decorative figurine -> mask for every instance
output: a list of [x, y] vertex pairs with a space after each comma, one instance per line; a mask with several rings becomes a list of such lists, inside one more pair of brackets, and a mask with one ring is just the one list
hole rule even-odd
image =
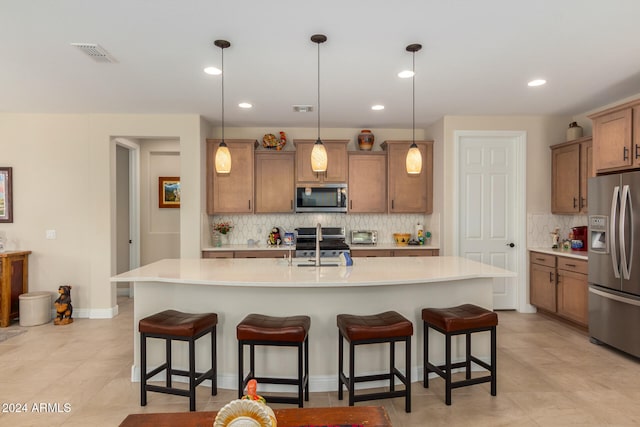
[[54, 304], [56, 308], [56, 317], [54, 320], [54, 325], [65, 325], [73, 322], [72, 316], [73, 308], [72, 308], [70, 292], [71, 292], [72, 286], [68, 285], [63, 285], [58, 288], [59, 297], [55, 300]]
[[257, 394], [257, 381], [254, 379], [250, 379], [247, 384], [247, 394], [240, 399], [245, 400], [250, 400], [262, 404], [266, 410], [270, 419], [272, 427], [277, 427], [277, 421], [274, 413], [272, 409], [266, 404], [266, 400], [261, 396]]
[[268, 238], [267, 243], [271, 246], [279, 246], [281, 243], [281, 239], [279, 230], [277, 227], [273, 227], [271, 231]]
[[559, 245], [559, 237], [560, 239], [559, 232], [559, 227], [557, 227], [553, 230], [555, 231], [551, 233], [553, 245], [552, 243], [552, 249], [558, 249]]

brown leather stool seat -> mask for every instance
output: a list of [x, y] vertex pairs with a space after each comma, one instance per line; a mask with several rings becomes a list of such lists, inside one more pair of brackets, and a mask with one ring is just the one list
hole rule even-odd
[[[447, 405], [451, 405], [451, 389], [487, 382], [491, 382], [491, 395], [495, 397], [497, 393], [496, 378], [496, 329], [498, 322], [498, 317], [496, 313], [471, 304], [465, 304], [456, 307], [448, 308], [426, 308], [422, 310], [422, 317], [424, 325], [424, 387], [428, 389], [428, 376], [430, 372], [434, 372], [444, 379], [446, 392], [445, 401]], [[429, 327], [445, 335], [445, 364], [437, 366], [432, 364], [428, 361], [428, 333]], [[471, 333], [489, 331], [491, 335], [491, 363], [489, 364], [479, 359], [471, 354]], [[462, 334], [466, 335], [466, 348], [465, 361], [451, 363], [451, 337]], [[489, 371], [489, 375], [471, 379], [471, 361]], [[452, 369], [465, 367], [465, 380], [452, 382]]]
[[[146, 392], [150, 391], [176, 395], [186, 396], [190, 397], [190, 411], [195, 411], [195, 394], [196, 386], [202, 383], [205, 379], [210, 379], [212, 384], [212, 396], [217, 394], [216, 334], [218, 318], [216, 313], [191, 314], [172, 310], [167, 310], [142, 319], [139, 322], [141, 361], [141, 406], [146, 406], [147, 402]], [[166, 362], [147, 373], [146, 348], [146, 338], [156, 338], [165, 340], [166, 352]], [[211, 334], [211, 368], [206, 372], [196, 372], [195, 363], [195, 340], [207, 334]], [[189, 350], [189, 371], [181, 370], [172, 368], [171, 345], [172, 340], [188, 342]], [[189, 390], [172, 387], [172, 375], [185, 376], [189, 378]], [[147, 384], [148, 380], [159, 373], [166, 370], [166, 386], [160, 386]]]
[[[298, 389], [297, 397], [270, 396], [262, 394], [266, 401], [272, 403], [294, 403], [303, 408], [303, 399], [309, 401], [309, 392], [308, 375], [309, 369], [308, 356], [308, 337], [311, 321], [309, 316], [299, 316], [279, 317], [256, 314], [249, 314], [237, 325], [238, 353], [239, 357], [238, 364], [239, 373], [238, 390], [238, 398], [242, 397], [245, 388], [249, 380], [254, 379], [260, 383], [296, 385]], [[255, 345], [262, 346], [277, 346], [296, 347], [298, 351], [298, 375], [296, 379], [267, 377], [259, 377], [255, 375]], [[249, 359], [249, 372], [245, 378], [244, 373], [244, 345], [249, 345], [250, 350]]]
[[[383, 313], [371, 315], [361, 315], [341, 314], [337, 315], [337, 324], [339, 331], [339, 387], [338, 396], [339, 400], [343, 400], [343, 386], [347, 387], [349, 395], [349, 406], [353, 406], [356, 401], [364, 401], [405, 396], [405, 409], [407, 413], [411, 412], [411, 337], [413, 333], [413, 323], [395, 311], [388, 311]], [[390, 358], [389, 373], [363, 376], [355, 376], [355, 346], [366, 344], [378, 344], [380, 343], [389, 343], [390, 349]], [[389, 380], [389, 392], [355, 394], [355, 383], [360, 382], [377, 381], [380, 380]], [[405, 368], [406, 374], [402, 374], [395, 366], [395, 342], [405, 342]], [[349, 376], [344, 375], [344, 363], [343, 359], [344, 347], [344, 340], [349, 341]], [[399, 379], [404, 385], [404, 390], [395, 390], [395, 378]]]

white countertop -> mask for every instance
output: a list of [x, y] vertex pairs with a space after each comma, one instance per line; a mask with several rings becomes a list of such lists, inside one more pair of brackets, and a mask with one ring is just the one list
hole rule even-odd
[[[236, 258], [220, 259], [166, 259], [111, 277], [111, 282], [161, 282], [241, 287], [245, 286], [260, 287], [297, 288], [312, 287], [377, 286], [451, 281], [477, 278], [514, 277], [515, 273], [500, 268], [459, 257], [378, 257], [374, 258], [355, 258], [353, 267], [339, 266], [303, 267], [296, 265], [309, 262], [305, 259], [294, 259], [294, 265], [288, 266], [285, 259], [240, 259]], [[326, 263], [339, 263], [339, 259], [322, 259]]]
[[[263, 250], [284, 251], [288, 251], [289, 247], [284, 245], [274, 246], [270, 246], [266, 244], [260, 244], [252, 246], [245, 244], [231, 244], [218, 247], [203, 247], [201, 251], [259, 251]], [[374, 245], [363, 245], [351, 244], [349, 249], [356, 250], [360, 249], [375, 250], [409, 250], [413, 249], [434, 250], [438, 250], [439, 246], [425, 245], [413, 245], [399, 246], [394, 243], [381, 243]], [[292, 250], [296, 249], [294, 244]]]
[[532, 247], [528, 248], [529, 251], [538, 252], [554, 255], [567, 257], [585, 260], [588, 260], [588, 251], [579, 251], [569, 250], [569, 251], [558, 249], [554, 249], [546, 247]]

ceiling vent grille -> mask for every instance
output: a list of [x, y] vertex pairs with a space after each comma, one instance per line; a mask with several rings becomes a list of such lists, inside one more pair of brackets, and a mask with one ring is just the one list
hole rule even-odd
[[293, 105], [293, 110], [294, 112], [307, 113], [313, 112], [313, 106], [311, 105]]
[[84, 53], [91, 58], [96, 62], [105, 63], [113, 63], [117, 62], [111, 55], [111, 54], [98, 44], [86, 43], [71, 43], [71, 45], [75, 47]]

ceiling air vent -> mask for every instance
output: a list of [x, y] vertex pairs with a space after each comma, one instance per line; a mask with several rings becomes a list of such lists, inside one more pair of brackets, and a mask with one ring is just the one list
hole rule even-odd
[[91, 58], [96, 62], [105, 63], [113, 63], [117, 62], [104, 48], [97, 44], [89, 43], [71, 43], [71, 45], [77, 48]]
[[294, 112], [307, 113], [313, 112], [313, 106], [311, 105], [293, 105], [293, 110]]

